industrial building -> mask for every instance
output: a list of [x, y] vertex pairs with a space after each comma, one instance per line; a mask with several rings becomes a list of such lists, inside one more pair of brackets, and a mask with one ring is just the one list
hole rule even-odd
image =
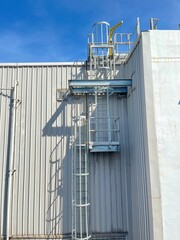
[[180, 103], [180, 30], [157, 30], [157, 19], [151, 19], [150, 30], [141, 31], [138, 18], [134, 33], [123, 34], [119, 27], [122, 22], [111, 28], [107, 22], [97, 22], [92, 29], [92, 33], [88, 35], [88, 54], [87, 61], [77, 62], [42, 63], [0, 63], [0, 209], [0, 239], [108, 239], [131, 240], [179, 240], [180, 204]]

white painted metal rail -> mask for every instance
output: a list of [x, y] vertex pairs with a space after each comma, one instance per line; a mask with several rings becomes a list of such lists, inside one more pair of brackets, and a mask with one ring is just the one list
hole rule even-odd
[[87, 140], [87, 130], [86, 120], [85, 116], [74, 117], [74, 138], [73, 155], [72, 178], [73, 178], [72, 207], [73, 211], [72, 212], [72, 239], [77, 239], [86, 240], [91, 238], [89, 227], [89, 216], [90, 210], [89, 212], [90, 205], [88, 193], [89, 171], [88, 155]]

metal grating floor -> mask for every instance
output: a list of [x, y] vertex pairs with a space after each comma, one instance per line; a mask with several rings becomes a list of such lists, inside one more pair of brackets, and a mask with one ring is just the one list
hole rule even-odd
[[126, 232], [118, 232], [114, 233], [110, 232], [112, 233], [96, 233], [92, 234], [92, 239], [97, 240], [114, 240], [112, 239], [121, 240], [128, 240], [127, 235], [128, 237], [128, 233]]

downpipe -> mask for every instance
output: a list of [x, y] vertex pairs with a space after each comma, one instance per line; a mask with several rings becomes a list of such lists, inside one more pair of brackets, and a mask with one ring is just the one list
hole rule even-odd
[[8, 185], [7, 202], [7, 208], [6, 233], [6, 240], [9, 240], [10, 238], [10, 213], [11, 209], [10, 205], [12, 196], [12, 178], [14, 174], [15, 170], [13, 168], [14, 159], [15, 145], [15, 132], [16, 120], [17, 96], [17, 89], [18, 83], [19, 82], [15, 81], [15, 85], [13, 89], [12, 87], [13, 95], [13, 108], [12, 115], [13, 119], [11, 131], [12, 131], [10, 147], [10, 156], [8, 174]]

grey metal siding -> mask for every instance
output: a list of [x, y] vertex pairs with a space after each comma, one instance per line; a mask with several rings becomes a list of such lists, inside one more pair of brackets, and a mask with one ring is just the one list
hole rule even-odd
[[91, 208], [92, 214], [92, 227], [93, 231], [98, 232], [115, 232], [128, 231], [128, 222], [127, 217], [128, 213], [127, 206], [127, 191], [126, 170], [127, 160], [125, 136], [127, 134], [126, 130], [127, 116], [126, 99], [117, 99], [117, 96], [114, 96], [111, 103], [111, 109], [114, 116], [119, 116], [120, 118], [121, 139], [120, 140], [120, 153], [98, 153], [92, 155], [91, 158], [90, 170], [91, 176], [91, 194], [92, 204]]
[[[71, 232], [71, 225], [70, 221], [71, 209], [71, 183], [70, 179], [71, 167], [69, 144], [71, 121], [70, 112], [71, 114], [71, 108], [69, 103], [65, 103], [61, 104], [56, 101], [56, 92], [57, 88], [67, 88], [67, 81], [63, 81], [70, 78], [74, 69], [72, 66], [58, 67], [43, 67], [25, 66], [27, 67], [1, 68], [1, 87], [7, 86], [12, 87], [16, 77], [19, 83], [18, 88], [18, 99], [22, 102], [17, 109], [17, 113], [15, 135], [15, 154], [13, 166], [16, 171], [13, 176], [13, 183], [11, 203], [11, 231], [12, 235], [28, 235], [41, 234], [43, 235], [65, 233]], [[8, 128], [8, 111], [7, 98], [1, 102], [2, 107], [1, 110], [1, 137], [3, 135], [2, 143], [6, 143]], [[2, 176], [4, 180], [1, 188], [5, 188], [6, 164], [6, 154], [1, 159], [4, 168]], [[5, 224], [5, 216], [1, 215], [1, 226]], [[1, 202], [6, 201], [3, 194], [6, 190], [2, 191]], [[16, 71], [16, 76], [13, 75]], [[5, 154], [8, 151], [4, 150]]]
[[131, 213], [129, 217], [131, 219], [130, 223], [132, 224], [130, 228], [130, 239], [139, 240], [148, 239], [152, 239], [151, 226], [151, 204], [149, 182], [149, 158], [148, 151], [146, 115], [146, 103], [144, 83], [145, 80], [144, 75], [144, 58], [145, 56], [143, 52], [142, 43], [143, 39], [141, 37], [134, 50], [125, 67], [125, 71], [127, 75], [132, 77], [133, 86], [129, 90], [127, 101], [128, 117], [129, 146], [130, 166], [130, 176], [128, 190], [131, 201]]
[[[16, 79], [19, 83], [17, 90], [17, 96], [20, 101], [20, 103], [16, 110], [15, 145], [15, 152], [13, 162], [13, 167], [14, 173], [12, 177], [12, 188], [10, 210], [10, 233], [14, 238], [19, 237], [30, 237], [37, 238], [50, 237], [59, 237], [64, 234], [70, 237], [71, 229], [71, 148], [72, 124], [71, 114], [80, 114], [83, 110], [82, 98], [75, 98], [69, 97], [65, 102], [57, 102], [57, 89], [68, 89], [68, 79], [76, 78], [80, 79], [85, 77], [85, 70], [83, 66], [69, 64], [59, 65], [52, 64], [46, 65], [14, 65], [7, 66], [0, 66], [0, 86], [6, 86], [13, 87]], [[92, 231], [97, 233], [116, 233], [128, 230], [128, 224], [127, 213], [128, 209], [127, 202], [126, 163], [126, 144], [124, 139], [127, 138], [126, 128], [127, 116], [126, 99], [119, 100], [115, 97], [113, 105], [113, 112], [118, 113], [122, 120], [121, 122], [123, 131], [121, 137], [122, 150], [120, 154], [101, 154], [97, 157], [95, 153], [90, 161], [91, 187], [92, 200], [91, 213]], [[2, 167], [1, 172], [1, 178], [5, 180], [1, 182], [1, 193], [0, 198], [1, 208], [0, 212], [4, 212], [4, 202], [7, 200], [5, 194], [5, 184], [7, 153], [7, 141], [8, 127], [7, 122], [9, 117], [8, 100], [8, 99], [1, 100], [1, 120], [0, 124], [1, 130], [1, 137], [0, 152], [1, 156], [0, 163]], [[1, 236], [7, 234], [3, 228], [5, 217], [2, 213], [0, 217]]]
[[[166, 133], [172, 138], [171, 128], [179, 125], [177, 114], [179, 105], [178, 90], [175, 83], [178, 79], [177, 71], [179, 64], [179, 31], [173, 32], [165, 32], [153, 31], [142, 33], [126, 63], [119, 66], [116, 78], [132, 78], [133, 86], [128, 88], [128, 97], [124, 98], [114, 95], [111, 104], [112, 113], [120, 118], [120, 143], [121, 149], [119, 153], [94, 153], [90, 155], [90, 183], [91, 205], [91, 229], [96, 237], [109, 239], [114, 238], [123, 239], [121, 232], [128, 232], [128, 240], [161, 239], [172, 234], [176, 230], [178, 221], [178, 214], [169, 219], [169, 214], [176, 210], [178, 205], [177, 197], [179, 193], [178, 186], [172, 179], [178, 179], [177, 162], [178, 150], [174, 148], [179, 138], [179, 131], [173, 131], [176, 135], [170, 145], [174, 151], [162, 151], [161, 143], [169, 144]], [[16, 110], [15, 141], [15, 152], [10, 175], [8, 171], [10, 157], [12, 126], [12, 106], [13, 94], [11, 90], [0, 90], [0, 220], [0, 237], [5, 236], [7, 229], [7, 193], [8, 181], [12, 181], [10, 212], [10, 233], [13, 238], [58, 238], [65, 237], [70, 238], [71, 232], [71, 160], [72, 128], [73, 124], [71, 116], [80, 114], [85, 110], [84, 97], [69, 97], [63, 102], [57, 102], [57, 89], [66, 90], [68, 86], [68, 79], [87, 79], [85, 66], [80, 63], [43, 63], [28, 64], [0, 64], [0, 88], [12, 88], [18, 79], [18, 97], [20, 101]], [[165, 130], [161, 126], [161, 122], [167, 124], [166, 120], [162, 121], [160, 111], [164, 114], [167, 106], [174, 119], [167, 118], [168, 124], [175, 124]], [[169, 161], [163, 161], [167, 157], [172, 158], [169, 171]], [[170, 226], [169, 230], [163, 229], [166, 224]], [[168, 90], [171, 83], [172, 93]], [[161, 213], [161, 201], [164, 205]], [[167, 210], [166, 204], [172, 208]], [[159, 179], [159, 167], [160, 169], [160, 182]], [[167, 198], [167, 190], [170, 194]], [[165, 97], [168, 92], [169, 98]], [[168, 201], [175, 198], [175, 201]], [[172, 187], [177, 191], [172, 191]], [[161, 73], [165, 69], [165, 73]]]

